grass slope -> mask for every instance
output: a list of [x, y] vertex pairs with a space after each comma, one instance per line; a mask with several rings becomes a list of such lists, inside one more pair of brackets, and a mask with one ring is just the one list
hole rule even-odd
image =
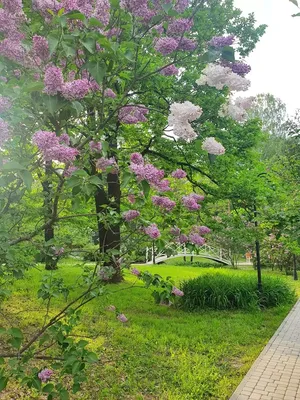
[[[233, 311], [229, 312], [205, 311], [198, 313], [187, 313], [167, 307], [154, 305], [150, 291], [138, 286], [131, 288], [135, 278], [127, 273], [125, 282], [109, 288], [112, 293], [94, 301], [87, 306], [83, 315], [82, 325], [78, 329], [78, 335], [90, 338], [90, 348], [99, 354], [101, 362], [91, 367], [89, 371], [90, 378], [82, 393], [72, 398], [89, 400], [116, 399], [142, 399], [177, 400], [208, 399], [223, 400], [228, 399], [251, 365], [289, 311], [289, 306], [260, 311], [243, 312]], [[30, 326], [42, 323], [43, 303], [37, 300], [35, 294], [39, 287], [41, 277], [44, 271], [32, 270], [26, 279], [15, 283], [15, 294], [11, 300], [5, 304], [4, 314], [8, 315], [25, 330], [30, 330]], [[191, 267], [176, 267], [168, 265], [142, 267], [165, 277], [170, 275], [178, 282], [184, 279], [196, 277], [203, 273], [216, 273], [215, 269]], [[52, 273], [57, 276], [64, 276], [69, 285], [73, 287], [82, 269], [72, 263], [67, 263]], [[11, 389], [0, 395], [0, 399], [39, 399], [38, 395], [18, 393], [15, 398], [16, 388], [11, 385]], [[129, 319], [129, 323], [123, 326], [113, 315], [104, 309], [110, 304], [115, 304]], [[55, 300], [55, 306], [59, 309], [63, 304], [63, 300]], [[2, 318], [3, 312], [0, 316], [0, 325], [6, 323]], [[295, 288], [299, 289], [299, 283], [294, 283]], [[251, 271], [242, 273], [255, 273]]]

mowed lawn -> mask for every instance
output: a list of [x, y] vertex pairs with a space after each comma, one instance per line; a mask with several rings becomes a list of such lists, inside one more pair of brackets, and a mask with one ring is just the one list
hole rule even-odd
[[[86, 306], [82, 314], [82, 322], [75, 335], [90, 341], [89, 347], [99, 355], [100, 362], [89, 367], [89, 380], [84, 386], [84, 391], [70, 398], [91, 400], [106, 399], [157, 399], [161, 400], [208, 399], [223, 400], [228, 399], [264, 346], [268, 341], [289, 311], [292, 306], [286, 306], [262, 311], [258, 310], [250, 312], [205, 310], [199, 313], [187, 313], [176, 309], [154, 304], [150, 289], [144, 289], [128, 271], [124, 283], [107, 287], [109, 293]], [[3, 311], [0, 315], [0, 325], [6, 325], [7, 317], [29, 334], [33, 326], [42, 324], [45, 305], [35, 297], [44, 271], [34, 269], [28, 273], [26, 279], [15, 283], [15, 295], [3, 305]], [[161, 265], [140, 268], [166, 277], [171, 275], [176, 282], [208, 273], [217, 273], [219, 269], [181, 266]], [[66, 262], [52, 275], [63, 276], [71, 287], [75, 287], [83, 268], [73, 262]], [[22, 393], [14, 384], [9, 386], [5, 393], [0, 394], [0, 399], [40, 399], [39, 395], [32, 392]], [[129, 322], [125, 325], [119, 322], [113, 313], [105, 310], [110, 303], [114, 305], [129, 318]], [[57, 311], [65, 304], [63, 299], [56, 299], [54, 304]], [[291, 277], [284, 277], [299, 291], [300, 284], [293, 282]], [[234, 271], [238, 274], [243, 273], [255, 274], [254, 271]]]

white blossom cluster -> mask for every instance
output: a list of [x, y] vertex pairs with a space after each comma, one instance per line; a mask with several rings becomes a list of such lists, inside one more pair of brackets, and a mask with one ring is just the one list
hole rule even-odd
[[247, 109], [248, 111], [251, 107], [254, 99], [254, 97], [249, 97], [245, 98], [239, 97], [234, 100], [230, 99], [227, 103], [222, 106], [219, 112], [219, 116], [222, 117], [230, 117], [235, 120], [239, 122], [243, 122], [247, 120], [248, 116]]
[[222, 145], [222, 144], [216, 141], [214, 137], [210, 137], [206, 138], [202, 145], [202, 149], [206, 151], [210, 154], [215, 155], [221, 155], [225, 153], [225, 149]]
[[201, 116], [203, 111], [200, 107], [195, 105], [188, 101], [183, 102], [185, 103], [173, 103], [170, 107], [170, 114], [168, 120], [169, 125], [173, 127], [173, 131], [175, 135], [187, 141], [195, 139], [198, 136], [190, 124], [190, 122], [195, 120]]
[[199, 86], [203, 85], [207, 85], [215, 88], [219, 90], [223, 89], [226, 85], [231, 91], [245, 91], [249, 89], [250, 85], [250, 81], [247, 79], [233, 72], [229, 67], [225, 67], [221, 65], [215, 64], [208, 64], [204, 70], [202, 71], [202, 75], [196, 82]]

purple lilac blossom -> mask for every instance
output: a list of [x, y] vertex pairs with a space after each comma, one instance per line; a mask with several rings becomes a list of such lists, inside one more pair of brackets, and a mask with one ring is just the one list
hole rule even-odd
[[55, 95], [59, 92], [61, 92], [63, 87], [64, 81], [62, 71], [59, 67], [51, 66], [46, 69], [44, 80], [44, 86], [45, 84], [44, 92], [51, 96]]
[[35, 56], [38, 56], [41, 60], [46, 61], [48, 60], [50, 54], [49, 49], [49, 45], [47, 40], [45, 37], [37, 35], [34, 35], [33, 38], [33, 51]]
[[227, 36], [216, 36], [211, 39], [208, 43], [211, 47], [220, 48], [227, 46], [231, 46], [234, 42], [235, 41], [235, 37], [234, 35], [231, 35]]
[[241, 62], [235, 62], [231, 64], [231, 68], [233, 72], [241, 76], [245, 76], [247, 74], [251, 71], [251, 66], [245, 63]]
[[7, 112], [12, 106], [11, 100], [8, 98], [0, 95], [0, 114], [3, 113]]
[[192, 194], [185, 196], [182, 197], [182, 202], [184, 206], [185, 207], [190, 211], [196, 211], [200, 209], [201, 207], [197, 202]]
[[203, 246], [205, 243], [205, 239], [198, 234], [196, 233], [191, 233], [189, 236], [189, 241], [193, 244], [197, 245], [198, 246]]
[[162, 37], [164, 38], [159, 38], [156, 42], [154, 47], [156, 51], [162, 54], [163, 55], [167, 55], [171, 53], [176, 50], [178, 46], [178, 42], [175, 38], [171, 37]]
[[140, 122], [147, 122], [145, 115], [149, 114], [149, 110], [143, 105], [129, 105], [121, 108], [119, 112], [119, 121], [126, 124], [136, 124]]
[[186, 177], [187, 175], [185, 171], [181, 169], [177, 169], [177, 170], [172, 172], [171, 176], [174, 178], [178, 179], [182, 179]]
[[89, 81], [86, 79], [79, 79], [63, 84], [61, 92], [63, 97], [70, 101], [82, 99], [89, 93], [90, 87]]
[[136, 268], [132, 268], [131, 273], [136, 276], [140, 276], [141, 274], [141, 272]]
[[176, 206], [176, 202], [171, 200], [167, 197], [157, 196], [152, 196], [152, 203], [160, 208], [165, 211], [168, 212], [172, 211], [175, 206]]
[[156, 224], [154, 223], [144, 229], [145, 234], [147, 234], [150, 238], [155, 239], [159, 238], [161, 234], [160, 233], [159, 229], [158, 229]]
[[172, 292], [170, 292], [176, 296], [180, 297], [184, 296], [184, 292], [177, 288], [178, 287], [173, 287], [172, 290]]
[[45, 383], [50, 380], [51, 376], [53, 375], [53, 371], [49, 369], [46, 368], [42, 370], [38, 373], [38, 378], [44, 383]]
[[179, 237], [181, 232], [180, 228], [179, 228], [175, 226], [176, 227], [172, 227], [170, 230], [170, 234], [177, 237], [177, 236]]
[[102, 157], [96, 161], [96, 168], [101, 171], [104, 171], [104, 173], [106, 169], [110, 167], [113, 167], [110, 172], [112, 174], [118, 174], [118, 169], [116, 161], [114, 157], [108, 158]]
[[143, 154], [137, 153], [132, 153], [130, 157], [131, 162], [135, 164], [142, 165], [144, 165], [144, 159], [142, 155]]
[[108, 89], [105, 89], [104, 94], [105, 97], [111, 98], [115, 98], [116, 96], [115, 92], [111, 89], [110, 88], [106, 88]]
[[133, 194], [129, 194], [128, 197], [128, 201], [132, 204], [134, 204], [136, 200], [135, 195]]
[[91, 141], [89, 144], [90, 150], [93, 152], [100, 153], [102, 150], [102, 143], [100, 142]]
[[69, 167], [65, 169], [64, 174], [65, 177], [70, 177], [78, 168], [74, 166], [69, 166]]
[[174, 20], [168, 25], [168, 27], [167, 34], [171, 36], [180, 36], [186, 32], [190, 31], [192, 26], [193, 26], [193, 20], [191, 19], [183, 18], [179, 18]]
[[117, 318], [120, 322], [125, 323], [129, 320], [128, 319], [123, 313], [121, 315], [120, 313], [117, 317]]
[[161, 74], [165, 76], [167, 76], [178, 75], [179, 71], [179, 69], [173, 64], [171, 65], [170, 65], [164, 68], [160, 71], [160, 75]]
[[140, 216], [140, 212], [136, 210], [131, 210], [127, 211], [123, 213], [123, 217], [126, 222], [129, 222], [135, 219]]
[[0, 119], [0, 146], [2, 146], [10, 137], [10, 131], [8, 123], [1, 118]]

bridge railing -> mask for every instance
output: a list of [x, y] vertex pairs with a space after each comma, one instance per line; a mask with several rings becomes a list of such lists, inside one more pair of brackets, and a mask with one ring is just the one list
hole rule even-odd
[[[211, 246], [206, 244], [199, 248], [195, 251], [191, 251], [183, 244], [175, 247], [171, 244], [165, 247], [166, 248], [159, 252], [158, 253], [157, 248], [154, 247], [150, 248], [146, 247], [146, 263], [150, 262], [154, 264], [158, 261], [162, 261], [180, 254], [184, 256], [202, 256], [212, 258], [217, 260], [217, 261], [229, 263], [231, 262], [230, 252], [227, 251], [221, 248]], [[171, 252], [169, 251], [172, 250], [171, 255], [167, 255]]]

